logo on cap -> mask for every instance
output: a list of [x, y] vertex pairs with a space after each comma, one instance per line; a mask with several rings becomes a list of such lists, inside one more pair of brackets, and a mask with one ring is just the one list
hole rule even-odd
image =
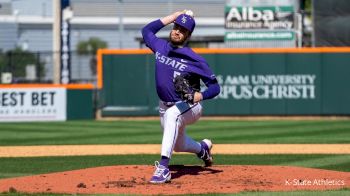
[[183, 14], [181, 21], [183, 22], [181, 23], [186, 23], [187, 19]]

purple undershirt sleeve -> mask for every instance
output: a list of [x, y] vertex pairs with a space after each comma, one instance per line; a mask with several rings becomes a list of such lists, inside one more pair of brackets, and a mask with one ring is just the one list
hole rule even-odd
[[142, 34], [144, 41], [149, 48], [153, 51], [155, 51], [155, 48], [159, 39], [160, 38], [157, 38], [155, 34], [161, 29], [165, 26], [164, 25], [161, 21], [162, 20], [158, 19], [150, 23], [143, 27], [142, 32]]
[[220, 87], [216, 80], [216, 79], [209, 82], [211, 83], [206, 84], [208, 88], [203, 92], [202, 91], [203, 100], [211, 99], [218, 95], [220, 92]]

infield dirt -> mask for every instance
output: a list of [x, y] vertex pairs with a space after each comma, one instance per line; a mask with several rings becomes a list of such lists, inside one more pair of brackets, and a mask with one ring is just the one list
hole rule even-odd
[[120, 194], [190, 194], [213, 193], [233, 193], [251, 191], [285, 191], [308, 190], [328, 190], [346, 188], [350, 188], [350, 172], [343, 172], [296, 167], [276, 166], [242, 166], [238, 165], [232, 166], [215, 166], [208, 168], [197, 166], [172, 165], [170, 168], [172, 175], [172, 179], [170, 183], [158, 185], [150, 184], [148, 181], [154, 170], [153, 166], [135, 165], [128, 166], [113, 166], [93, 168], [23, 177], [6, 179], [0, 180], [0, 192], [52, 193], [85, 194], [109, 194], [113, 193]]
[[[51, 156], [60, 156], [105, 155], [152, 154], [160, 154], [160, 144], [126, 144], [124, 145], [65, 145], [33, 146], [6, 146], [0, 147], [0, 157], [28, 157]], [[350, 154], [350, 144], [215, 144], [212, 153], [215, 154]]]

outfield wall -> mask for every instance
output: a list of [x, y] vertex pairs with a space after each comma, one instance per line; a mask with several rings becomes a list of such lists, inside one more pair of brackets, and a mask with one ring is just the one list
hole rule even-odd
[[[197, 49], [205, 58], [217, 76], [221, 87], [221, 93], [216, 99], [204, 102], [205, 107], [204, 115], [350, 115], [350, 109], [350, 48], [312, 48], [309, 49]], [[102, 116], [139, 115], [157, 115], [158, 99], [156, 95], [154, 80], [154, 66], [155, 62], [154, 55], [148, 50], [99, 50], [99, 70], [101, 93], [100, 98], [102, 109]]]

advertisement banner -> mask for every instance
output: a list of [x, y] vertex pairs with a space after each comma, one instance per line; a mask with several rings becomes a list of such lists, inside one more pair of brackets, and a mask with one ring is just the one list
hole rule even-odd
[[234, 32], [226, 32], [225, 35], [225, 41], [231, 41], [248, 40], [252, 41], [257, 40], [294, 40], [295, 37], [294, 32], [290, 31], [238, 31]]
[[271, 30], [276, 29], [286, 30], [290, 30], [294, 28], [294, 6], [256, 6], [252, 7], [244, 6], [235, 6], [225, 5], [225, 28], [228, 29], [243, 30], [248, 29], [252, 30], [253, 29], [267, 29]]
[[62, 121], [66, 120], [66, 88], [5, 88], [0, 90], [0, 122], [27, 121]]
[[316, 95], [315, 91], [316, 89], [316, 74], [269, 74], [267, 75], [255, 74], [253, 75], [218, 75], [217, 78], [220, 85], [221, 89], [220, 95], [217, 96], [218, 99], [228, 99], [232, 98], [236, 100], [265, 99], [265, 100], [270, 99], [270, 100], [279, 99], [286, 99], [284, 100], [292, 99], [296, 100], [301, 99], [315, 99]]

